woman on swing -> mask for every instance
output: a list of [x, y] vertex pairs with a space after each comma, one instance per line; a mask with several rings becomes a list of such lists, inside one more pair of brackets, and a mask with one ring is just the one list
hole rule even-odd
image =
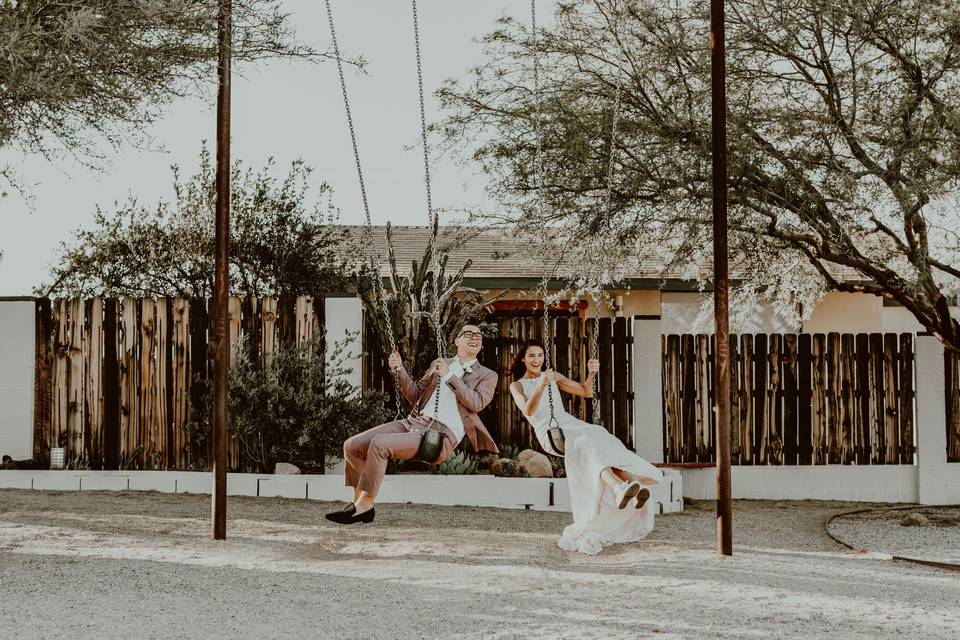
[[[648, 487], [662, 481], [663, 475], [659, 469], [629, 450], [603, 427], [581, 421], [564, 410], [560, 392], [564, 391], [580, 397], [590, 398], [593, 394], [593, 379], [599, 369], [599, 361], [591, 359], [588, 363], [588, 376], [582, 383], [574, 381], [552, 370], [542, 371], [545, 358], [543, 343], [530, 339], [521, 348], [510, 367], [514, 381], [509, 388], [517, 406], [531, 424], [543, 449], [552, 455], [564, 455], [574, 522], [566, 528], [557, 543], [560, 548], [592, 555], [598, 553], [606, 545], [640, 540], [653, 530], [654, 514]], [[548, 435], [549, 428], [559, 426], [563, 434], [563, 452], [555, 450]], [[552, 421], [550, 394], [552, 389], [552, 396]]]

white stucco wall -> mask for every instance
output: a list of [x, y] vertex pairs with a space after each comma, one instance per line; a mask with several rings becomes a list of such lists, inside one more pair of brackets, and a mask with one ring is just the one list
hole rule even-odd
[[0, 301], [0, 400], [0, 456], [9, 455], [15, 459], [26, 459], [32, 457], [35, 342], [35, 303], [31, 301]]
[[[705, 324], [697, 326], [696, 320], [701, 311], [701, 304], [712, 297], [713, 293], [685, 292], [662, 292], [661, 297], [661, 326], [664, 334], [689, 333], [713, 333], [712, 315], [708, 315]], [[730, 333], [767, 333], [792, 332], [797, 330], [783, 321], [769, 306], [763, 305], [747, 314], [738, 314], [731, 310], [730, 317]]]
[[832, 332], [851, 333], [884, 332], [884, 314], [883, 299], [876, 296], [859, 293], [846, 293], [834, 292], [826, 295], [813, 311], [808, 319], [803, 322], [803, 333], [827, 333]]

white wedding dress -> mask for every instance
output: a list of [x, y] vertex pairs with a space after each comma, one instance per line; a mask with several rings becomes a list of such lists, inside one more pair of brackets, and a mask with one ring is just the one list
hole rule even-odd
[[[633, 500], [625, 509], [618, 509], [614, 501], [614, 490], [599, 477], [605, 468], [612, 467], [659, 482], [663, 480], [663, 473], [656, 467], [625, 447], [622, 442], [601, 426], [587, 423], [565, 412], [557, 384], [552, 383], [555, 416], [564, 434], [565, 464], [574, 522], [565, 529], [557, 543], [560, 548], [592, 555], [600, 552], [605, 545], [638, 541], [653, 530], [655, 502], [651, 499], [640, 509], [636, 509]], [[532, 425], [540, 443], [546, 452], [556, 455], [550, 446], [547, 434], [550, 424], [548, 393], [545, 389], [534, 415], [526, 417]], [[527, 399], [534, 393], [539, 379], [521, 377], [520, 382]], [[643, 484], [649, 489], [653, 484]]]

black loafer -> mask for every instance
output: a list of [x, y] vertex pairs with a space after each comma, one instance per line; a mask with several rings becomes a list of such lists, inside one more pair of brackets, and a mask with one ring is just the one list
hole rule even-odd
[[356, 515], [355, 508], [352, 510], [347, 510], [326, 514], [327, 519], [338, 524], [342, 524], [347, 525], [357, 523], [369, 523], [374, 521], [375, 515], [375, 509], [373, 508]]
[[352, 516], [356, 511], [356, 506], [352, 503], [348, 503], [344, 508], [339, 511], [332, 512], [325, 515], [326, 519], [335, 522], [339, 522], [339, 518], [346, 516]]

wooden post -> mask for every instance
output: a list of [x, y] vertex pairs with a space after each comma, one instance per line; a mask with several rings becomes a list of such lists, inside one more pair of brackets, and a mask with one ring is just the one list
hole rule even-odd
[[231, 32], [232, 28], [232, 0], [219, 0], [218, 31], [219, 63], [218, 68], [217, 127], [216, 187], [215, 281], [214, 286], [215, 306], [214, 406], [213, 447], [212, 538], [219, 540], [226, 539], [227, 412], [228, 370], [230, 352], [228, 328], [229, 269], [230, 155]]
[[731, 454], [729, 407], [730, 403], [728, 289], [726, 117], [724, 0], [711, 0], [711, 60], [713, 211], [714, 285], [714, 298], [716, 349], [715, 387], [717, 402], [716, 422], [718, 430], [716, 437], [718, 553], [732, 556], [732, 503], [730, 458]]

